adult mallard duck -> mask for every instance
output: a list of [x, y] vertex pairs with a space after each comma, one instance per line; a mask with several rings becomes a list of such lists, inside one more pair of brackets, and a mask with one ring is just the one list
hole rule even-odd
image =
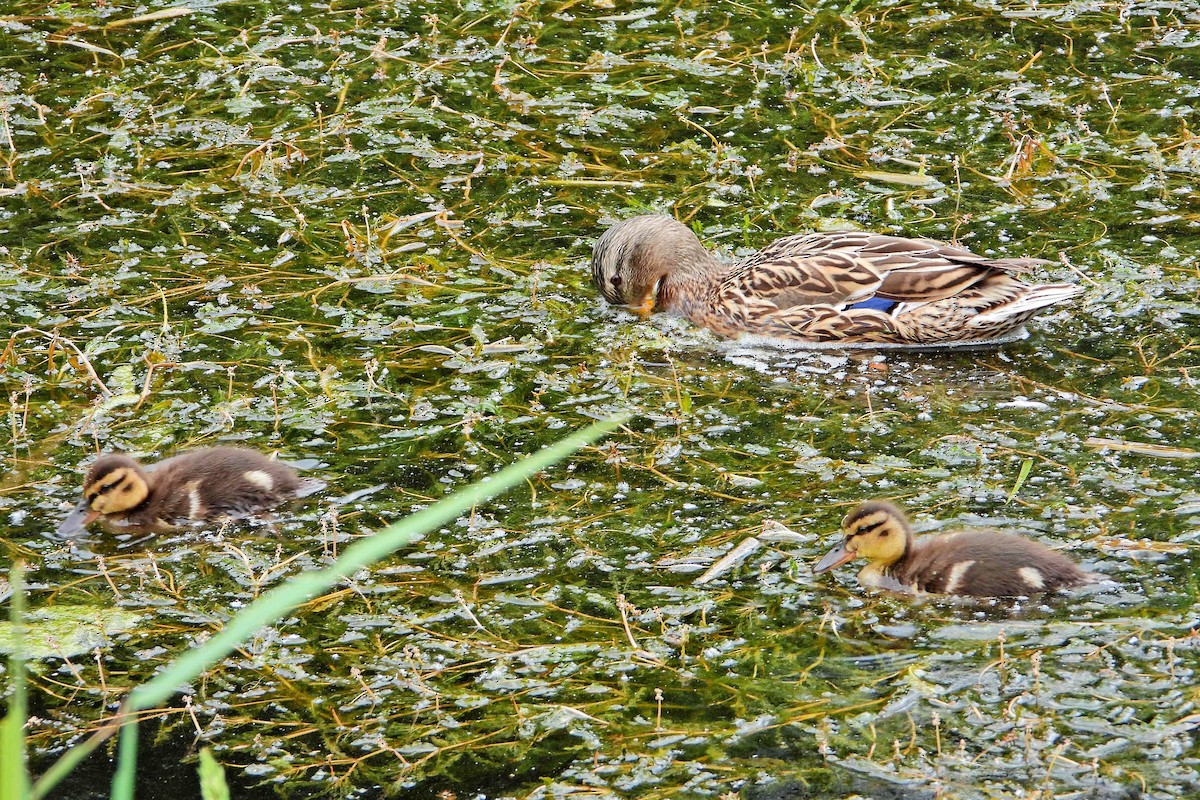
[[147, 468], [125, 454], [104, 454], [92, 464], [84, 480], [82, 499], [76, 508], [58, 527], [59, 535], [72, 535], [98, 518], [137, 527], [163, 528], [181, 520], [206, 520], [226, 516], [240, 516], [272, 507], [297, 495], [305, 484], [291, 468], [252, 450], [234, 447], [216, 447], [196, 450], [171, 457]]
[[904, 513], [894, 505], [880, 501], [869, 501], [858, 506], [843, 519], [841, 526], [844, 539], [814, 566], [814, 573], [821, 573], [859, 557], [868, 562], [858, 575], [860, 585], [912, 593], [938, 593], [989, 597], [1020, 596], [1054, 591], [1093, 582], [1096, 576], [1084, 571], [1068, 557], [1032, 540], [991, 530], [965, 530], [916, 538]]
[[780, 239], [742, 261], [728, 266], [713, 258], [687, 226], [666, 215], [644, 215], [616, 223], [595, 242], [592, 261], [592, 280], [609, 302], [628, 306], [645, 316], [656, 310], [676, 311], [726, 337], [757, 334], [808, 347], [915, 347], [980, 346], [1023, 338], [1023, 324], [1043, 308], [1075, 296], [1081, 289], [1074, 284], [1027, 284], [1014, 275], [1042, 261], [1038, 259], [992, 259], [937, 241], [852, 231], [802, 234]]

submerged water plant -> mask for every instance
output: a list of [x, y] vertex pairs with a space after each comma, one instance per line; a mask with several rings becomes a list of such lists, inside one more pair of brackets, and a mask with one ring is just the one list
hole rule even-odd
[[[116, 703], [273, 588], [329, 565], [353, 543], [600, 416], [629, 407], [637, 421], [510, 494], [446, 524], [256, 633], [156, 718], [143, 745], [173, 763], [209, 745], [239, 796], [694, 797], [776, 798], [799, 785], [816, 798], [924, 791], [974, 800], [1022, 793], [1187, 796], [1198, 779], [1194, 758], [1198, 592], [1193, 560], [1200, 514], [1196, 220], [1196, 4], [862, 3], [804, 6], [777, 3], [559, 4], [249, 2], [144, 8], [121, 2], [49, 6], [14, 0], [0, 15], [0, 384], [4, 564], [28, 563], [30, 615], [113, 606], [137, 618], [30, 662], [28, 743], [34, 771], [105, 726]], [[989, 258], [1054, 258], [1046, 273], [1085, 288], [1070, 304], [1046, 310], [1028, 340], [974, 353], [788, 352], [723, 340], [667, 314], [642, 322], [605, 306], [586, 278], [590, 249], [612, 222], [651, 212], [685, 223], [725, 262], [748, 256], [785, 231], [863, 230], [948, 241]], [[847, 510], [873, 496], [924, 509], [913, 527], [991, 526], [1065, 547], [1113, 583], [1069, 600], [910, 603], [858, 591], [847, 574], [814, 581], [808, 569]], [[226, 443], [270, 450], [330, 484], [270, 526], [212, 524], [138, 543], [93, 535], [67, 545], [50, 534], [77, 498], [78, 465], [101, 451], [168, 453]]]

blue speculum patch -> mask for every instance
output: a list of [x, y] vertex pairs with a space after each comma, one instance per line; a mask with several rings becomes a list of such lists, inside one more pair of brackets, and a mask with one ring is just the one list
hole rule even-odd
[[848, 309], [864, 309], [875, 310], [883, 312], [889, 312], [899, 304], [900, 302], [877, 297], [872, 297], [849, 306]]

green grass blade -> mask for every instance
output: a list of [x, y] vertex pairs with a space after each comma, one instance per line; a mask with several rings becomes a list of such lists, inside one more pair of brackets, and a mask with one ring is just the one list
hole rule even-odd
[[199, 752], [199, 776], [202, 800], [230, 800], [230, 792], [226, 782], [224, 769], [212, 754], [211, 748], [206, 747]]
[[114, 776], [112, 785], [111, 800], [134, 800], [136, 785], [136, 770], [139, 733], [136, 717], [130, 717], [133, 721], [123, 724], [120, 733], [117, 770]]
[[1033, 459], [1025, 459], [1022, 463], [1018, 476], [1014, 485], [1007, 497], [1006, 504], [1012, 501], [1019, 491], [1027, 479], [1031, 471], [1033, 463]]
[[14, 638], [14, 652], [9, 661], [9, 670], [11, 690], [8, 700], [8, 712], [0, 722], [0, 800], [23, 800], [29, 796], [30, 787], [26, 763], [26, 751], [24, 733], [27, 716], [27, 686], [25, 670], [23, 631], [22, 625], [25, 608], [24, 579], [24, 565], [19, 563], [12, 567], [9, 578], [12, 593], [10, 601], [10, 618], [13, 624]]
[[[126, 721], [136, 712], [159, 704], [227, 655], [262, 627], [273, 622], [360, 569], [377, 561], [404, 545], [414, 536], [431, 531], [460, 517], [472, 508], [518, 485], [582, 447], [599, 440], [629, 419], [629, 413], [622, 413], [595, 423], [418, 512], [352, 545], [330, 566], [322, 570], [296, 575], [264, 594], [231, 619], [200, 647], [183, 653], [148, 682], [133, 689], [123, 705]], [[96, 735], [64, 754], [34, 785], [32, 797], [40, 799], [108, 737]], [[125, 740], [123, 735], [121, 753], [125, 755]]]

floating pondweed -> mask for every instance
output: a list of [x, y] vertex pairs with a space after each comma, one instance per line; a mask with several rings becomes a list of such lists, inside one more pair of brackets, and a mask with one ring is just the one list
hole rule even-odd
[[[639, 415], [618, 435], [313, 600], [196, 683], [193, 701], [160, 719], [208, 740], [233, 781], [266, 777], [277, 794], [547, 797], [585, 790], [620, 798], [781, 797], [797, 785], [818, 798], [903, 792], [980, 799], [1028, 792], [1187, 795], [1198, 778], [1191, 753], [1199, 587], [1192, 564], [1198, 459], [1165, 456], [1200, 451], [1194, 195], [1200, 161], [1193, 131], [1195, 4], [990, 6], [699, 4], [645, 7], [366, 3], [348, 12], [309, 2], [138, 11], [118, 3], [45, 6], [17, 0], [6, 8], [0, 102], [0, 362], [7, 556], [28, 561], [33, 609], [118, 606], [137, 618], [76, 655], [31, 665], [32, 748], [49, 754], [95, 730], [119, 695], [221, 628], [236, 606], [325, 563], [356, 540], [595, 417], [629, 406]], [[669, 213], [731, 261], [787, 232], [854, 228], [957, 242], [989, 257], [1065, 255], [1042, 278], [1086, 286], [1069, 308], [1045, 315], [1032, 337], [985, 352], [796, 352], [719, 338], [665, 315], [646, 324], [602, 305], [584, 277], [591, 246], [608, 224], [641, 213]], [[811, 580], [807, 567], [850, 506], [868, 497], [890, 497], [939, 520], [1025, 526], [1113, 580], [1070, 602], [910, 603]], [[162, 453], [231, 442], [311, 460], [331, 489], [282, 513], [272, 529], [217, 525], [130, 546], [102, 539], [67, 546], [46, 536], [74, 497], [84, 455], [110, 450]], [[692, 582], [748, 536], [766, 545], [710, 584]], [[779, 520], [797, 537], [770, 541], [765, 521]]]

